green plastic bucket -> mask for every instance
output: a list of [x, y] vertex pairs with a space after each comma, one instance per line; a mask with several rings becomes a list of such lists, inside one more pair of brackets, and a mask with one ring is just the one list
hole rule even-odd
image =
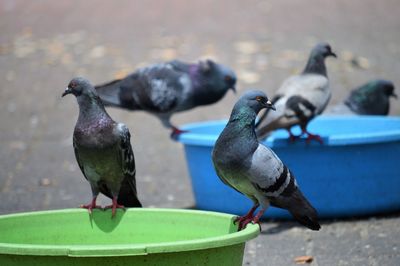
[[0, 216], [0, 265], [50, 265], [54, 266], [69, 265], [125, 265], [242, 265], [245, 241], [256, 237], [259, 233], [258, 225], [249, 224], [244, 231], [237, 232], [237, 228], [233, 223], [234, 216], [220, 213], [190, 210], [164, 209], [138, 209], [132, 208], [125, 211], [118, 210], [116, 217], [111, 219], [111, 211], [94, 210], [91, 217], [85, 209], [72, 209], [14, 214]]

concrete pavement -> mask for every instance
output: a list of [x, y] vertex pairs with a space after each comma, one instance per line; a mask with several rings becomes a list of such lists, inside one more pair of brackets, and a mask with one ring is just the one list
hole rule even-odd
[[[400, 6], [397, 1], [345, 0], [323, 1], [190, 1], [24, 1], [0, 0], [0, 7], [0, 145], [0, 213], [75, 207], [89, 200], [90, 190], [75, 161], [72, 148], [72, 132], [77, 116], [77, 106], [73, 97], [61, 100], [61, 94], [71, 77], [82, 74], [98, 84], [121, 76], [143, 65], [176, 58], [193, 62], [201, 57], [210, 57], [233, 67], [239, 74], [239, 95], [247, 88], [261, 88], [271, 95], [286, 76], [302, 70], [310, 48], [319, 40], [328, 41], [339, 56], [338, 60], [329, 59], [327, 63], [333, 89], [332, 104], [343, 98], [349, 89], [374, 78], [386, 78], [400, 85], [400, 56]], [[315, 258], [311, 265], [399, 265], [400, 246], [399, 214], [382, 217], [340, 221], [323, 221], [321, 232], [312, 232], [292, 222], [270, 221], [263, 223], [263, 234], [247, 244], [244, 264], [249, 265], [293, 265], [295, 256], [310, 255]], [[130, 129], [136, 158], [139, 195], [145, 206], [183, 208], [193, 206], [194, 202], [182, 147], [179, 143], [170, 141], [169, 134], [155, 117], [140, 112], [130, 113], [110, 108], [110, 115], [118, 121], [126, 123]], [[172, 120], [177, 124], [227, 117], [236, 98], [231, 92], [218, 104], [177, 115]], [[400, 105], [393, 100], [391, 115], [400, 115]]]

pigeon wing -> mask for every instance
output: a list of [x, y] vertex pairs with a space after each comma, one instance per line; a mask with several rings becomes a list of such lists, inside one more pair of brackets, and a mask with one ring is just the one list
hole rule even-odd
[[179, 104], [179, 94], [182, 86], [178, 82], [180, 74], [171, 68], [164, 65], [161, 66], [153, 66], [140, 71], [138, 73], [133, 85], [133, 97], [137, 97], [136, 102], [140, 105], [142, 109], [157, 113], [163, 113], [171, 111]]
[[246, 174], [248, 178], [255, 188], [262, 194], [267, 197], [275, 197], [280, 195], [285, 189], [290, 182], [290, 175], [288, 175], [288, 169], [281, 161], [274, 152], [265, 146], [261, 144], [259, 144], [253, 155], [251, 159], [251, 165]]
[[88, 177], [85, 174], [84, 170], [83, 161], [80, 159], [78, 149], [77, 143], [74, 135], [73, 138], [73, 145], [75, 157], [79, 167], [82, 173], [86, 179], [87, 180], [89, 181]]
[[313, 230], [319, 230], [320, 226], [318, 222], [317, 212], [308, 201], [299, 189], [297, 183], [293, 174], [281, 161], [272, 150], [260, 144], [259, 145], [252, 158], [252, 164], [248, 171], [248, 177], [254, 186], [261, 194], [267, 198], [268, 202], [273, 206], [286, 209], [291, 213], [298, 222]]
[[118, 197], [118, 202], [123, 205], [127, 207], [141, 207], [141, 204], [137, 198], [136, 181], [135, 177], [136, 173], [135, 161], [133, 152], [132, 147], [130, 141], [130, 133], [128, 128], [124, 124], [120, 123], [117, 126], [119, 140], [119, 147], [121, 162], [122, 171], [124, 175], [124, 178], [122, 182], [120, 191]]

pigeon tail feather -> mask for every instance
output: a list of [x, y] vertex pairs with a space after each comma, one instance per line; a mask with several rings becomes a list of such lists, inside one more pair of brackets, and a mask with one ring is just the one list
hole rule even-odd
[[139, 208], [143, 206], [135, 194], [131, 192], [132, 193], [120, 193], [117, 200], [118, 204], [122, 205], [126, 207], [137, 207]]
[[303, 195], [299, 189], [298, 189], [291, 194], [291, 198], [295, 200], [296, 202], [292, 204], [291, 203], [291, 208], [288, 209], [289, 211], [298, 222], [312, 230], [320, 230], [321, 226], [318, 222], [318, 217], [317, 212], [314, 207], [311, 206], [311, 205]]
[[121, 186], [120, 191], [118, 195], [118, 204], [120, 204], [126, 207], [142, 207], [142, 205], [137, 196], [136, 188], [135, 187], [129, 179], [130, 178], [125, 178], [122, 183]]
[[120, 107], [121, 103], [119, 95], [120, 93], [120, 89], [119, 84], [120, 86], [121, 79], [117, 79], [110, 82], [103, 84], [95, 86], [95, 88], [101, 99], [104, 105], [105, 106], [109, 106]]

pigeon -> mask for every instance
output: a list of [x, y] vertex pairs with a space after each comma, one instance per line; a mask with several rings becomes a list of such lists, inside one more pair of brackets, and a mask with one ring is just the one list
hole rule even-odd
[[[293, 174], [283, 163], [272, 150], [258, 141], [255, 130], [255, 120], [259, 111], [264, 108], [275, 110], [275, 107], [262, 91], [252, 90], [243, 95], [237, 102], [233, 108], [229, 121], [218, 138], [212, 152], [212, 161], [217, 174], [222, 182], [248, 197], [253, 201], [254, 205], [246, 215], [237, 218], [235, 221], [238, 225], [239, 230], [243, 229], [249, 222], [258, 223], [260, 218], [270, 205], [288, 210], [299, 223], [313, 230], [319, 230], [320, 226], [317, 219], [317, 212], [306, 199], [300, 190]], [[254, 212], [261, 205], [260, 211], [254, 216]]]
[[136, 171], [133, 151], [130, 142], [130, 133], [128, 129], [124, 124], [115, 122], [108, 114], [105, 109], [92, 84], [87, 79], [80, 77], [72, 79], [62, 95], [62, 97], [69, 94], [73, 94], [76, 98], [79, 106], [79, 116], [73, 134], [73, 145], [76, 159], [83, 174], [90, 184], [93, 197], [91, 202], [86, 205], [81, 205], [82, 208], [87, 208], [90, 214], [93, 208], [101, 208], [95, 203], [99, 192], [112, 199], [112, 205], [104, 207], [112, 209], [112, 217], [115, 216], [116, 208], [133, 207], [142, 207], [137, 195], [135, 175]]
[[200, 61], [195, 64], [186, 63], [176, 60], [156, 64], [139, 69], [133, 73], [122, 79], [112, 81], [102, 85], [94, 86], [105, 106], [110, 106], [117, 107], [133, 111], [138, 110], [144, 110], [157, 116], [166, 128], [172, 129], [171, 137], [175, 139], [184, 132], [171, 123], [170, 118], [174, 113], [189, 110], [199, 106], [212, 104], [220, 100], [230, 88], [235, 92], [236, 76], [234, 72], [227, 67], [210, 60]]
[[332, 107], [327, 109], [327, 113], [332, 114], [340, 114], [363, 115], [388, 115], [390, 107], [390, 103], [389, 98], [392, 97], [397, 98], [397, 96], [394, 92], [395, 87], [391, 81], [377, 79], [369, 82], [361, 86], [356, 88], [350, 92], [349, 96], [342, 102]]
[[[277, 112], [269, 112], [267, 109], [256, 124], [258, 139], [263, 139], [276, 129], [283, 128], [287, 130], [289, 134], [289, 139], [292, 141], [307, 133], [307, 142], [313, 139], [322, 143], [320, 136], [312, 134], [307, 131], [307, 125], [313, 118], [323, 112], [329, 101], [331, 96], [331, 92], [325, 64], [325, 58], [329, 56], [337, 57], [332, 51], [330, 45], [326, 43], [319, 43], [311, 51], [306, 67], [300, 75], [292, 76], [285, 80], [274, 96], [271, 102], [276, 106]], [[301, 135], [295, 137], [290, 128], [299, 124], [302, 131]]]

